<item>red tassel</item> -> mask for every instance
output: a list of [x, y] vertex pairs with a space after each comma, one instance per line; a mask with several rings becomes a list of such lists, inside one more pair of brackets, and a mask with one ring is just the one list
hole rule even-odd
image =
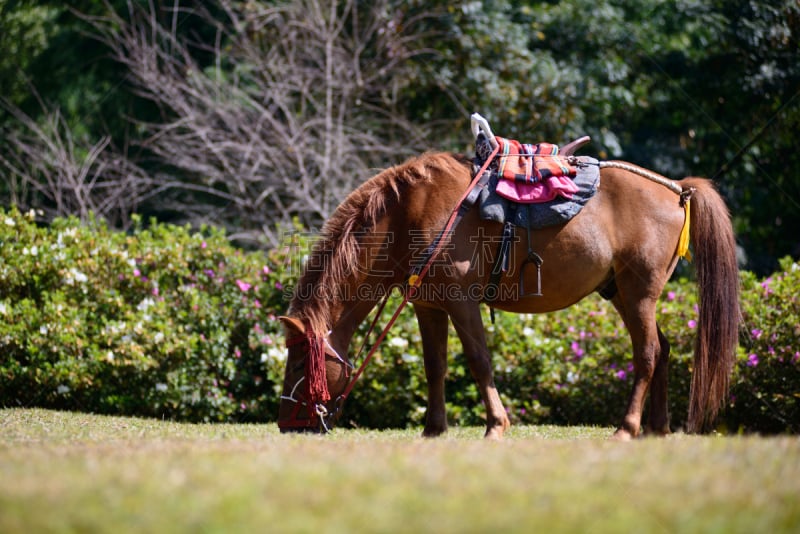
[[323, 336], [316, 335], [308, 328], [306, 334], [308, 341], [309, 350], [306, 360], [306, 367], [305, 372], [308, 385], [308, 394], [309, 404], [313, 405], [320, 402], [324, 403], [330, 400], [330, 396], [327, 383], [325, 360], [325, 341]]

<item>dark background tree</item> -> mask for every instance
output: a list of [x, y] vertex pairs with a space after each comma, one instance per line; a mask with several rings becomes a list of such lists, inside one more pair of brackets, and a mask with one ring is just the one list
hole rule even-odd
[[0, 194], [4, 203], [43, 209], [46, 214], [95, 211], [124, 228], [133, 210], [162, 219], [221, 224], [241, 243], [275, 243], [278, 224], [299, 217], [307, 226], [317, 226], [349, 190], [379, 168], [425, 148], [469, 151], [468, 115], [475, 110], [485, 114], [499, 134], [534, 141], [562, 142], [586, 133], [594, 139], [588, 151], [603, 158], [624, 158], [671, 176], [702, 175], [714, 178], [731, 207], [747, 268], [769, 273], [782, 255], [800, 256], [800, 162], [794, 137], [800, 123], [800, 7], [795, 0], [677, 0], [467, 1], [457, 2], [390, 0], [380, 2], [304, 0], [293, 1], [83, 0], [69, 2], [0, 0], [0, 89], [4, 101], [0, 117]]

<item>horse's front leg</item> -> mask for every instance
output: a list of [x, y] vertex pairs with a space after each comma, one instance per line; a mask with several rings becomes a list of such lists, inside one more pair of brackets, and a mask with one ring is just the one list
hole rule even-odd
[[491, 356], [488, 350], [483, 323], [478, 302], [460, 303], [449, 310], [450, 316], [462, 344], [469, 368], [478, 385], [487, 413], [487, 428], [485, 437], [491, 439], [500, 439], [506, 430], [511, 425], [494, 383]]
[[445, 381], [447, 370], [447, 354], [448, 316], [445, 311], [418, 304], [414, 306], [422, 340], [424, 362], [428, 392], [428, 402], [423, 437], [434, 437], [443, 434], [447, 429], [445, 402]]

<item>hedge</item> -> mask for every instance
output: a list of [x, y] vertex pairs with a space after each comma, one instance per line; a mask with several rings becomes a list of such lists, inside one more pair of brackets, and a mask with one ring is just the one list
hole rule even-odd
[[[286, 356], [277, 315], [282, 314], [310, 239], [299, 231], [287, 232], [287, 244], [268, 253], [234, 249], [221, 231], [210, 227], [198, 229], [138, 220], [135, 229], [127, 234], [112, 231], [100, 220], [59, 219], [46, 226], [34, 223], [35, 215], [0, 209], [0, 406], [30, 406], [197, 421], [274, 422]], [[513, 422], [614, 425], [619, 421], [633, 380], [628, 333], [611, 305], [595, 295], [565, 311], [543, 315], [498, 314], [493, 325], [486, 310], [487, 335], [494, 360], [497, 385]], [[762, 280], [747, 272], [741, 272], [743, 323], [730, 401], [719, 420], [720, 430], [769, 433], [800, 432], [800, 265], [786, 258], [779, 273]], [[422, 424], [425, 405], [425, 384], [420, 339], [413, 313], [406, 309], [350, 397], [340, 425], [382, 428]], [[659, 308], [659, 324], [671, 342], [670, 399], [673, 426], [680, 427], [686, 416], [697, 305], [695, 283], [683, 279], [669, 282]], [[455, 425], [482, 424], [483, 406], [452, 331], [450, 369], [447, 382], [448, 418]], [[360, 344], [366, 322], [352, 344], [351, 355]], [[381, 319], [385, 324], [392, 310], [391, 302]]]

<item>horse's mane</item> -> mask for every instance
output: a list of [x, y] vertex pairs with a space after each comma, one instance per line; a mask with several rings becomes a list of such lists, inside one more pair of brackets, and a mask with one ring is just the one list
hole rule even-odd
[[467, 159], [448, 153], [425, 153], [396, 166], [391, 167], [370, 178], [346, 197], [323, 226], [320, 236], [313, 247], [290, 304], [289, 315], [307, 321], [313, 332], [325, 333], [332, 328], [329, 303], [337, 299], [337, 289], [356, 272], [359, 264], [360, 238], [384, 216], [391, 205], [399, 203], [406, 188], [434, 181], [436, 176], [449, 175], [462, 171]]

